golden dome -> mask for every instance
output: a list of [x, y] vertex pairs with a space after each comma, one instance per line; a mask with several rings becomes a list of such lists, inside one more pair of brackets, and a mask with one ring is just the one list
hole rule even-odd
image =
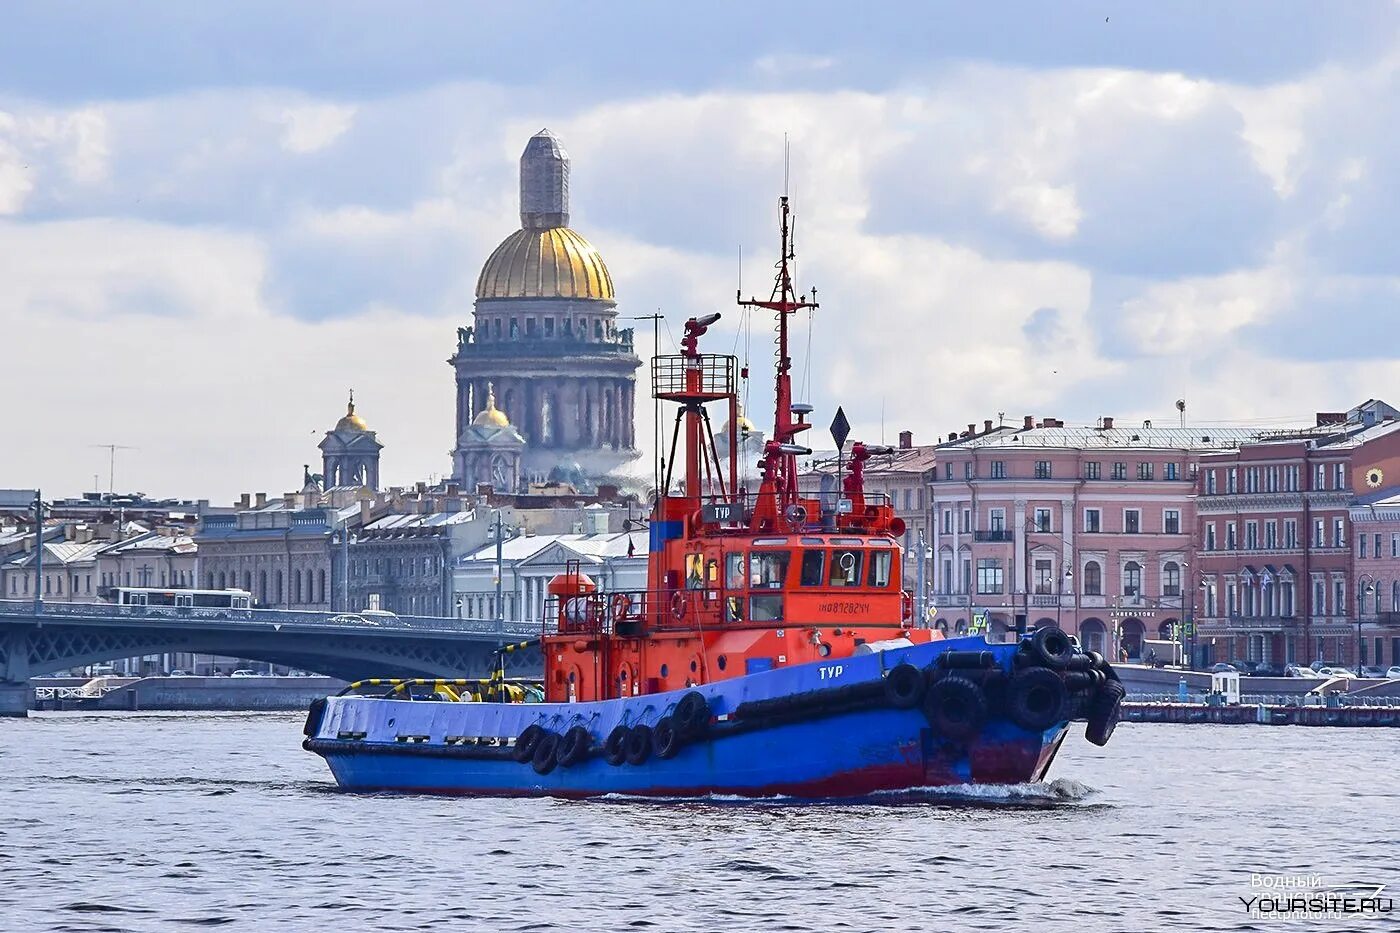
[[542, 229], [521, 229], [507, 237], [488, 258], [478, 279], [475, 296], [480, 299], [505, 298], [565, 298], [614, 300], [613, 284], [606, 265], [598, 251], [581, 235], [567, 227], [549, 227]]
[[335, 431], [358, 433], [366, 433], [370, 430], [363, 418], [356, 414], [353, 398], [353, 389], [351, 391], [346, 415], [339, 420], [336, 426]]
[[493, 384], [488, 382], [488, 395], [485, 408], [476, 415], [472, 423], [477, 426], [504, 428], [509, 426], [509, 421], [506, 413], [496, 408]]
[[[754, 424], [744, 413], [742, 405], [737, 406], [737, 429], [741, 434], [744, 433], [752, 434], [756, 432], [756, 428]], [[728, 429], [727, 422], [724, 430]]]

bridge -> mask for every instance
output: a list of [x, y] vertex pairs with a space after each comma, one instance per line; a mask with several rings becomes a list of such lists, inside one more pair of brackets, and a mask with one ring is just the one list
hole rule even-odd
[[[281, 610], [125, 606], [98, 604], [36, 604], [32, 601], [0, 600], [0, 715], [26, 715], [29, 677], [117, 659], [173, 652], [208, 654], [264, 661], [350, 680], [372, 677], [482, 677], [492, 668], [497, 647], [540, 635], [539, 623], [380, 615], [370, 619], [353, 614]], [[538, 649], [506, 653], [507, 672], [537, 676], [543, 665]]]

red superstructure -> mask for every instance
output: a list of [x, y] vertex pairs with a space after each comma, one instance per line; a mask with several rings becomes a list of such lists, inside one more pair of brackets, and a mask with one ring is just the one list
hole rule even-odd
[[[774, 429], [760, 462], [760, 487], [751, 493], [737, 486], [737, 360], [732, 356], [700, 353], [697, 343], [719, 314], [687, 321], [680, 354], [653, 358], [653, 396], [679, 405], [664, 477], [650, 520], [649, 584], [645, 592], [602, 593], [575, 568], [551, 581], [551, 613], [543, 639], [546, 701], [589, 701], [665, 691], [785, 666], [852, 655], [864, 644], [902, 638], [923, 643], [937, 636], [929, 629], [912, 627], [911, 600], [902, 588], [899, 542], [905, 527], [885, 498], [865, 496], [861, 477], [866, 459], [887, 449], [854, 443], [840, 492], [803, 490], [798, 487], [796, 457], [812, 452], [794, 442], [809, 427], [810, 406], [792, 404], [788, 339], [788, 316], [817, 304], [796, 296], [789, 271], [793, 257], [787, 197], [781, 198], [781, 257], [772, 295], [765, 301], [740, 299], [740, 305], [774, 311], [778, 320]], [[718, 456], [707, 405], [727, 405], [728, 463]], [[673, 477], [683, 431], [683, 475], [676, 489]]]

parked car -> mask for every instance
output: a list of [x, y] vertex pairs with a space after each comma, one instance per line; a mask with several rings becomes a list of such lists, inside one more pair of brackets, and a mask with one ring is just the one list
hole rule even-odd
[[247, 669], [240, 669], [232, 672], [231, 677], [238, 678], [244, 678], [261, 676], [257, 672]]
[[1218, 662], [1212, 666], [1210, 673], [1238, 673], [1238, 669], [1233, 664], [1225, 662]]
[[168, 676], [173, 677], [187, 677], [194, 676], [189, 671], [181, 670], [173, 670], [169, 672]]
[[1395, 665], [1387, 669], [1384, 676], [1389, 679], [1400, 679], [1400, 665]]
[[1242, 674], [1248, 676], [1252, 676], [1256, 667], [1258, 666], [1259, 662], [1251, 660], [1234, 660], [1229, 663], [1238, 671]]
[[1357, 677], [1355, 672], [1348, 668], [1340, 666], [1325, 666], [1319, 669], [1318, 675], [1329, 678], [1344, 678], [1348, 679]]
[[1285, 669], [1285, 676], [1290, 677], [1299, 677], [1312, 679], [1316, 679], [1320, 676], [1313, 668], [1290, 663]]
[[1377, 679], [1381, 679], [1385, 677], [1385, 673], [1383, 668], [1378, 666], [1365, 666], [1362, 670], [1362, 675], [1367, 678]]
[[1286, 676], [1284, 667], [1282, 665], [1270, 663], [1258, 663], [1250, 673], [1250, 676], [1263, 677], [1281, 677]]

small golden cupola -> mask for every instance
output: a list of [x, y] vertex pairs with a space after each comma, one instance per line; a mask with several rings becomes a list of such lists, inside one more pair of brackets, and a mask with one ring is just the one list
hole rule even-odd
[[358, 433], [369, 433], [369, 427], [362, 417], [356, 414], [353, 392], [353, 388], [350, 392], [346, 415], [340, 419], [335, 428], [337, 432]]
[[493, 383], [488, 382], [487, 389], [487, 398], [485, 407], [476, 415], [472, 422], [475, 426], [505, 428], [509, 427], [510, 423], [506, 413], [496, 407]]

